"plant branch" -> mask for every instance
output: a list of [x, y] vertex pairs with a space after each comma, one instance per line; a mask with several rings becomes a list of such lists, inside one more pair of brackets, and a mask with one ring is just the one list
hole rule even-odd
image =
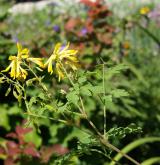
[[93, 152], [96, 152], [104, 156], [114, 162], [119, 165], [121, 165], [121, 164], [112, 158], [101, 151], [100, 151], [96, 149], [89, 149]]
[[119, 153], [129, 160], [136, 165], [140, 165], [141, 164], [128, 155], [124, 153], [116, 147], [104, 139], [104, 138], [103, 136], [100, 140], [103, 145], [117, 152], [118, 153]]
[[50, 117], [48, 117], [40, 115], [34, 114], [30, 112], [26, 113], [24, 113], [30, 116], [38, 118], [49, 119], [55, 121], [60, 122], [64, 124], [67, 124], [67, 121], [61, 119], [57, 119]]
[[[90, 125], [95, 131], [99, 137], [100, 141], [104, 146], [109, 148], [116, 152], [121, 154], [126, 158], [136, 165], [140, 165], [140, 163], [139, 163], [128, 155], [124, 153], [116, 147], [108, 142], [105, 137], [105, 136], [101, 134], [97, 128], [91, 120], [89, 120], [85, 110], [84, 104], [82, 99], [80, 95], [80, 101], [82, 109], [78, 106], [79, 109], [81, 113], [84, 113], [82, 114], [86, 115], [86, 119], [89, 123]], [[74, 87], [74, 83], [68, 74], [65, 68], [61, 62], [61, 64], [63, 69], [65, 74], [66, 74], [67, 77], [73, 87]], [[104, 107], [104, 112], [106, 112], [106, 107]], [[104, 68], [103, 70], [103, 75], [104, 73]], [[104, 82], [104, 77], [103, 79], [103, 84]], [[103, 65], [104, 67], [104, 64]], [[106, 116], [105, 117], [106, 119]], [[105, 126], [106, 128], [106, 125]]]

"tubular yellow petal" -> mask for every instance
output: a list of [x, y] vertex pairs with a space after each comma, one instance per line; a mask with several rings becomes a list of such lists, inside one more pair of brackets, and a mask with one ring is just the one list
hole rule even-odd
[[48, 65], [48, 71], [51, 75], [53, 73], [52, 62], [50, 61]]
[[9, 61], [14, 60], [18, 57], [14, 56], [9, 56], [8, 60], [11, 60]]
[[78, 63], [78, 59], [74, 56], [70, 56], [69, 55], [68, 60], [76, 63], [77, 61]]
[[42, 61], [42, 58], [28, 58], [27, 61], [30, 61], [38, 65], [42, 68], [44, 68], [44, 65]]
[[20, 52], [22, 60], [23, 59], [25, 59], [29, 57], [29, 49], [26, 48], [24, 49]]
[[17, 43], [17, 47], [18, 51], [17, 57], [20, 58], [25, 59], [29, 57], [29, 50], [30, 49], [26, 48], [23, 49], [22, 45], [19, 43]]
[[45, 69], [48, 65], [48, 72], [52, 74], [53, 72], [53, 68], [52, 68], [54, 57], [54, 55], [51, 55], [50, 57], [44, 65], [44, 67]]
[[45, 69], [49, 63], [51, 59], [51, 56], [46, 62], [44, 65]]
[[29, 53], [29, 49], [27, 48], [25, 48], [21, 50], [21, 54], [28, 54]]
[[21, 58], [23, 59], [27, 59], [29, 56], [29, 54], [25, 54], [27, 55], [22, 55]]
[[18, 42], [17, 41], [17, 46], [18, 52], [21, 52], [22, 48], [22, 45]]
[[60, 49], [62, 44], [61, 43], [57, 43], [54, 48], [53, 54], [55, 54], [59, 53]]
[[79, 51], [75, 50], [66, 50], [66, 51], [59, 53], [62, 55], [69, 56], [70, 55], [74, 55]]
[[1, 71], [2, 72], [8, 72], [12, 66], [13, 64], [12, 62], [6, 69]]
[[18, 78], [21, 73], [20, 72], [20, 61], [17, 61], [16, 70], [16, 78]]
[[71, 57], [74, 57], [76, 55], [77, 51], [75, 50], [67, 50], [67, 51], [62, 54], [61, 54], [59, 58], [61, 59], [59, 60], [63, 60], [64, 58], [67, 59]]
[[12, 76], [15, 80], [16, 76], [16, 72], [17, 66], [16, 65], [17, 63], [15, 59], [13, 62], [12, 60], [12, 65], [10, 74], [11, 78]]

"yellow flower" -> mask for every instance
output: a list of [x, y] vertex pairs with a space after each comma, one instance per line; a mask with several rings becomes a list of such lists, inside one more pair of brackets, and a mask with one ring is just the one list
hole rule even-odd
[[26, 70], [21, 67], [22, 60], [28, 58], [29, 56], [29, 50], [27, 48], [23, 49], [21, 44], [19, 43], [17, 43], [17, 47], [18, 51], [17, 56], [9, 56], [9, 60], [11, 61], [10, 65], [4, 70], [1, 72], [8, 72], [10, 69], [10, 77], [14, 78], [13, 79], [17, 78], [18, 79], [26, 79], [26, 77], [28, 74]]
[[10, 55], [9, 60], [11, 60], [11, 62], [9, 66], [4, 70], [1, 72], [8, 72], [10, 69], [10, 78], [11, 76], [14, 80], [15, 78], [22, 79], [26, 79], [26, 77], [28, 74], [26, 70], [21, 67], [21, 59], [19, 57], [15, 56], [11, 56]]
[[68, 50], [69, 46], [69, 42], [62, 50], [62, 44], [58, 43], [55, 46], [53, 53], [51, 55], [47, 61], [44, 66], [47, 67], [48, 67], [48, 71], [51, 75], [53, 72], [53, 65], [55, 65], [55, 70], [59, 78], [59, 82], [63, 77], [64, 79], [64, 75], [63, 66], [66, 65], [70, 67], [74, 70], [76, 70], [78, 67], [78, 60], [76, 56], [74, 55], [76, 55], [78, 51], [76, 50]]
[[9, 60], [11, 61], [10, 65], [4, 70], [1, 72], [8, 72], [10, 69], [9, 75], [10, 73], [10, 77], [14, 78], [13, 79], [17, 78], [18, 79], [26, 79], [26, 78], [28, 74], [28, 72], [21, 66], [24, 61], [24, 60], [31, 61], [35, 63], [41, 67], [45, 67], [44, 66], [42, 62], [42, 59], [40, 58], [33, 58], [29, 57], [29, 49], [25, 48], [23, 49], [21, 44], [19, 43], [17, 43], [17, 47], [18, 51], [17, 56], [9, 56]]
[[18, 51], [17, 57], [21, 58], [22, 59], [26, 59], [27, 62], [32, 62], [38, 65], [43, 68], [44, 68], [44, 65], [42, 61], [42, 58], [38, 58], [28, 57], [30, 56], [29, 49], [25, 48], [23, 49], [21, 44], [19, 43], [17, 43], [17, 47]]
[[150, 12], [150, 8], [148, 7], [142, 7], [140, 10], [140, 14], [145, 15], [149, 13]]

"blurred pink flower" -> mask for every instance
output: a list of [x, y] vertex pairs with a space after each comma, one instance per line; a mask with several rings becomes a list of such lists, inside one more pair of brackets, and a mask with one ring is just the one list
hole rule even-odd
[[158, 27], [160, 27], [160, 4], [154, 8], [148, 15], [149, 18], [155, 21]]

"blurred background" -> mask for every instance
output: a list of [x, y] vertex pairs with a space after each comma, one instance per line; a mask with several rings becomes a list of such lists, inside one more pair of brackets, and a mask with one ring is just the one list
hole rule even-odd
[[[152, 157], [157, 160], [155, 164], [160, 164], [160, 141], [158, 137], [160, 137], [160, 0], [98, 0], [93, 1], [89, 0], [12, 0], [0, 0], [0, 71], [8, 66], [8, 57], [17, 53], [16, 43], [19, 42], [25, 47], [29, 48], [33, 56], [38, 57], [49, 57], [55, 44], [60, 41], [65, 46], [69, 40], [72, 48], [79, 50], [78, 57], [82, 66], [83, 70], [92, 71], [95, 66], [100, 63], [100, 58], [109, 63], [109, 66], [125, 63], [128, 67], [128, 69], [119, 73], [117, 77], [107, 82], [108, 89], [112, 86], [123, 88], [130, 92], [130, 96], [115, 100], [113, 104], [109, 104], [107, 108], [107, 129], [114, 127], [124, 127], [128, 124], [133, 123], [142, 128], [142, 132], [135, 134], [128, 135], [123, 138], [113, 138], [111, 142], [121, 149], [130, 143], [138, 139], [149, 138], [148, 142], [142, 142], [143, 144], [136, 147], [129, 154], [141, 162]], [[0, 85], [0, 164], [11, 165], [15, 163], [24, 164], [55, 164], [54, 161], [58, 156], [63, 155], [71, 151], [77, 147], [77, 141], [83, 139], [83, 134], [76, 129], [45, 119], [38, 120], [38, 124], [35, 124], [32, 130], [22, 128], [23, 123], [27, 118], [24, 113], [25, 109], [19, 105], [11, 92], [6, 98], [6, 90], [10, 87], [6, 84], [5, 86]], [[74, 156], [70, 164], [91, 165], [105, 165], [110, 164], [110, 160], [97, 153], [88, 154], [84, 153], [81, 157]], [[103, 112], [99, 110], [101, 106], [96, 100], [86, 97], [85, 105], [87, 108], [89, 116], [99, 129], [102, 130], [102, 122]], [[44, 81], [54, 94], [55, 99], [63, 102], [63, 98], [58, 93], [61, 89], [67, 86], [65, 82], [58, 83], [56, 79], [47, 77]], [[31, 97], [39, 94], [38, 89], [28, 89], [28, 93]], [[24, 145], [31, 149], [23, 153], [18, 152], [18, 147]], [[123, 158], [120, 162], [124, 165], [130, 165], [131, 164]], [[15, 132], [16, 138], [14, 136], [11, 132]], [[25, 136], [25, 140], [20, 137]], [[5, 146], [7, 141], [7, 151]], [[26, 141], [21, 144], [20, 141]]]

